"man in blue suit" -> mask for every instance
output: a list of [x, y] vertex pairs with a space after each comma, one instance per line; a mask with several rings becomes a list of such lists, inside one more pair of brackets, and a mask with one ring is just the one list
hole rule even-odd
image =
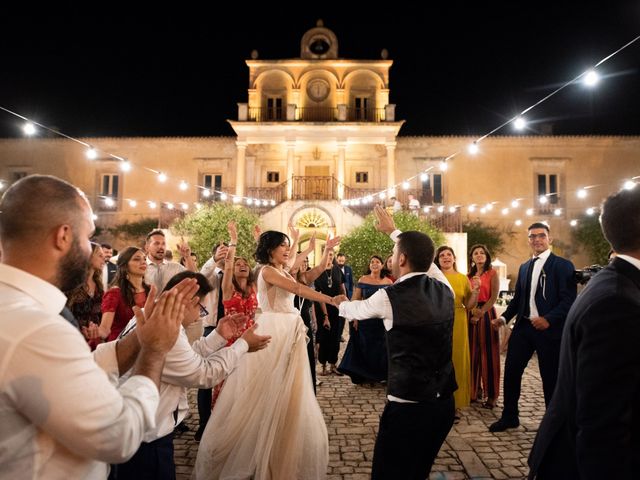
[[337, 265], [340, 269], [343, 274], [344, 278], [344, 282], [346, 290], [346, 294], [349, 299], [351, 299], [353, 292], [354, 287], [353, 274], [352, 267], [346, 264], [346, 257], [344, 253], [338, 253], [336, 257], [336, 261]]
[[552, 253], [550, 247], [552, 240], [548, 225], [537, 222], [528, 227], [528, 240], [534, 256], [520, 267], [514, 297], [504, 313], [500, 318], [493, 320], [494, 326], [505, 324], [516, 315], [517, 319], [510, 339], [505, 364], [503, 390], [504, 406], [501, 418], [488, 428], [494, 433], [519, 426], [518, 402], [520, 397], [522, 376], [526, 367], [534, 352], [537, 353], [546, 406], [550, 403], [557, 378], [561, 337], [566, 317], [577, 293], [577, 285], [574, 278], [574, 265], [569, 261]]
[[529, 458], [530, 479], [637, 479], [640, 471], [640, 403], [638, 397], [640, 390], [640, 357], [638, 350], [640, 343], [640, 186], [630, 190], [623, 190], [609, 197], [603, 205], [600, 221], [604, 235], [617, 254], [610, 264], [591, 279], [570, 310], [563, 335], [557, 386], [550, 404], [543, 418]]

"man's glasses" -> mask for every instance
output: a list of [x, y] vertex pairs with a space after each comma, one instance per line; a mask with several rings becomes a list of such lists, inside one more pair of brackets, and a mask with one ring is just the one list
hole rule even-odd
[[547, 234], [545, 233], [540, 233], [538, 234], [529, 234], [528, 237], [529, 240], [535, 240], [536, 238], [541, 239], [543, 239], [547, 237]]
[[208, 316], [209, 314], [208, 310], [200, 303], [199, 305], [200, 309], [200, 315], [199, 313], [200, 318]]

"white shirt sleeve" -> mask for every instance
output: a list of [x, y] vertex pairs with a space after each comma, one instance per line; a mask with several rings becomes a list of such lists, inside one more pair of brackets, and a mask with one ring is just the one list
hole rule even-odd
[[[110, 383], [107, 375], [95, 362], [82, 336], [67, 324], [47, 324], [41, 329], [21, 339], [8, 360], [5, 372], [10, 372], [6, 379], [4, 391], [14, 405], [20, 405], [20, 413], [75, 455], [109, 463], [123, 463], [137, 451], [146, 431], [155, 427], [155, 416], [159, 400], [158, 388], [151, 379], [138, 375], [128, 379], [118, 390]], [[105, 349], [102, 360], [113, 369], [113, 360]]]
[[167, 355], [162, 375], [162, 381], [171, 384], [186, 387], [211, 388], [222, 381], [236, 366], [242, 355], [248, 351], [248, 344], [242, 339], [238, 339], [231, 347], [224, 347], [226, 340], [214, 331], [209, 336], [199, 340], [190, 345], [186, 336], [183, 332], [179, 335], [177, 342]]
[[393, 323], [393, 315], [391, 305], [386, 292], [384, 289], [380, 289], [366, 300], [358, 301], [348, 301], [342, 302], [339, 306], [339, 315], [349, 320], [364, 320], [374, 318], [382, 318], [386, 329], [391, 330]]

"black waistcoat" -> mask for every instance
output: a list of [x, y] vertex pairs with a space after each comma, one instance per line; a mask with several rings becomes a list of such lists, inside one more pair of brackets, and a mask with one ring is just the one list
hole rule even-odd
[[393, 328], [387, 332], [388, 360], [388, 394], [407, 400], [420, 401], [431, 401], [451, 395], [457, 387], [452, 361], [452, 337], [454, 314], [454, 301], [453, 294], [447, 286], [425, 275], [417, 275], [386, 288], [393, 312]]

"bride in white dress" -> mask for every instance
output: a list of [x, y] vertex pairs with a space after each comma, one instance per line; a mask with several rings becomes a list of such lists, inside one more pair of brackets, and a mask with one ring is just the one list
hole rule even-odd
[[306, 348], [306, 328], [298, 312], [293, 305], [294, 294], [311, 300], [332, 303], [332, 298], [297, 283], [283, 268], [289, 257], [289, 238], [281, 232], [267, 231], [260, 236], [255, 256], [259, 263], [264, 264], [257, 281], [260, 313], [256, 315], [257, 333], [271, 336], [271, 344], [263, 350], [244, 356], [237, 368], [227, 379], [210, 417], [199, 446], [194, 473], [195, 479], [246, 479], [266, 480], [325, 479], [328, 463], [328, 438], [326, 426], [311, 383], [309, 363]]

